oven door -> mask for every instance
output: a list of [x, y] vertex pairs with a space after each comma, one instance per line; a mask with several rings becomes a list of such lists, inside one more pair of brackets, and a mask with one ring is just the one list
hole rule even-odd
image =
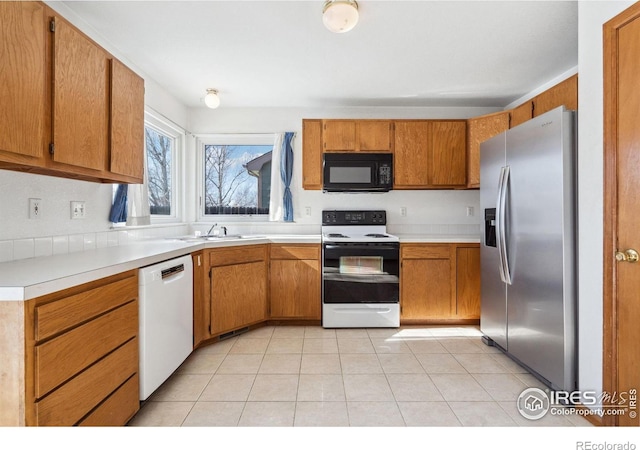
[[399, 243], [323, 243], [323, 304], [386, 303], [399, 303]]

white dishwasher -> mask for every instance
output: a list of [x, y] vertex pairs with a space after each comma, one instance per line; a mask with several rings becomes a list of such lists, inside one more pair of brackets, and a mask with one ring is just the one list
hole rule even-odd
[[191, 256], [187, 255], [139, 269], [139, 319], [140, 331], [139, 336], [140, 358], [140, 400], [146, 400], [184, 361], [193, 350], [193, 266]]

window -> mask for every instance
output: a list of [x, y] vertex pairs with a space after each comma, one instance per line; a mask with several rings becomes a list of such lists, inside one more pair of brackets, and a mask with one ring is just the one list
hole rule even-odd
[[202, 216], [221, 215], [243, 216], [268, 215], [271, 189], [271, 159], [274, 139], [273, 135], [249, 135], [245, 136], [226, 136], [212, 137], [201, 141], [199, 157], [202, 167], [201, 171], [202, 177], [201, 189], [202, 193]]
[[180, 219], [180, 184], [179, 179], [181, 171], [181, 159], [183, 140], [184, 131], [175, 126], [159, 116], [147, 111], [145, 115], [145, 146], [147, 181], [150, 213], [153, 222], [175, 221]]
[[174, 143], [174, 139], [153, 128], [147, 126], [145, 129], [145, 141], [149, 196], [150, 212], [153, 215], [171, 216], [172, 192], [172, 164]]

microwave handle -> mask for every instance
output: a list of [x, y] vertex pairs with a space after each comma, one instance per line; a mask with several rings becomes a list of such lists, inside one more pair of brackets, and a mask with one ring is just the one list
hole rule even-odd
[[376, 162], [375, 164], [374, 162], [374, 174], [373, 178], [374, 186], [379, 186], [379, 181], [380, 167], [380, 163]]

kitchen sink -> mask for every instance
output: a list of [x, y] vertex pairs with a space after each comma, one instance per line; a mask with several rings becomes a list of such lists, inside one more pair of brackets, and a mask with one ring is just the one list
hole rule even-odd
[[265, 235], [249, 235], [231, 234], [226, 235], [210, 235], [190, 236], [186, 236], [175, 238], [169, 238], [172, 239], [176, 239], [187, 242], [215, 241], [233, 240], [242, 239], [250, 239], [265, 238]]
[[247, 237], [242, 235], [236, 234], [238, 235], [231, 234], [227, 234], [229, 235], [208, 235], [202, 236], [200, 237], [206, 240], [216, 240], [235, 239], [242, 239]]

